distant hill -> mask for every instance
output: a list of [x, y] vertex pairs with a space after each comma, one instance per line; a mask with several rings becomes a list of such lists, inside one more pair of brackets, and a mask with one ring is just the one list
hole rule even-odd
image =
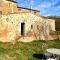
[[49, 19], [54, 19], [55, 21], [55, 26], [57, 31], [60, 31], [60, 16], [48, 16]]

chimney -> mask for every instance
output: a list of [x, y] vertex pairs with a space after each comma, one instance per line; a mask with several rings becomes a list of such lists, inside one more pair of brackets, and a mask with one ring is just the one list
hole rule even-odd
[[32, 9], [32, 5], [30, 5], [30, 9]]

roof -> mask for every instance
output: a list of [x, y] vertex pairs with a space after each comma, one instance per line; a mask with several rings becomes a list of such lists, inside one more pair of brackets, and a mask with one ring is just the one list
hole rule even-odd
[[20, 7], [16, 7], [19, 8], [30, 10], [40, 12], [40, 11], [28, 8]]
[[18, 3], [16, 1], [12, 0], [6, 0], [11, 2]]

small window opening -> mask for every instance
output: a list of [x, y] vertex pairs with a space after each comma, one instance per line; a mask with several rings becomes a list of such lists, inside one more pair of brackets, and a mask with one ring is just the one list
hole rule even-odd
[[33, 25], [31, 25], [31, 29], [33, 29]]
[[37, 11], [33, 12], [36, 13], [36, 12]]
[[39, 29], [39, 25], [37, 25], [37, 29]]

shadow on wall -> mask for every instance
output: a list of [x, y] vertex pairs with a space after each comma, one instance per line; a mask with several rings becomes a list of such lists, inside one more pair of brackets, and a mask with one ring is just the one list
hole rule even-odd
[[34, 58], [46, 60], [46, 58], [44, 54], [33, 54], [33, 56]]

